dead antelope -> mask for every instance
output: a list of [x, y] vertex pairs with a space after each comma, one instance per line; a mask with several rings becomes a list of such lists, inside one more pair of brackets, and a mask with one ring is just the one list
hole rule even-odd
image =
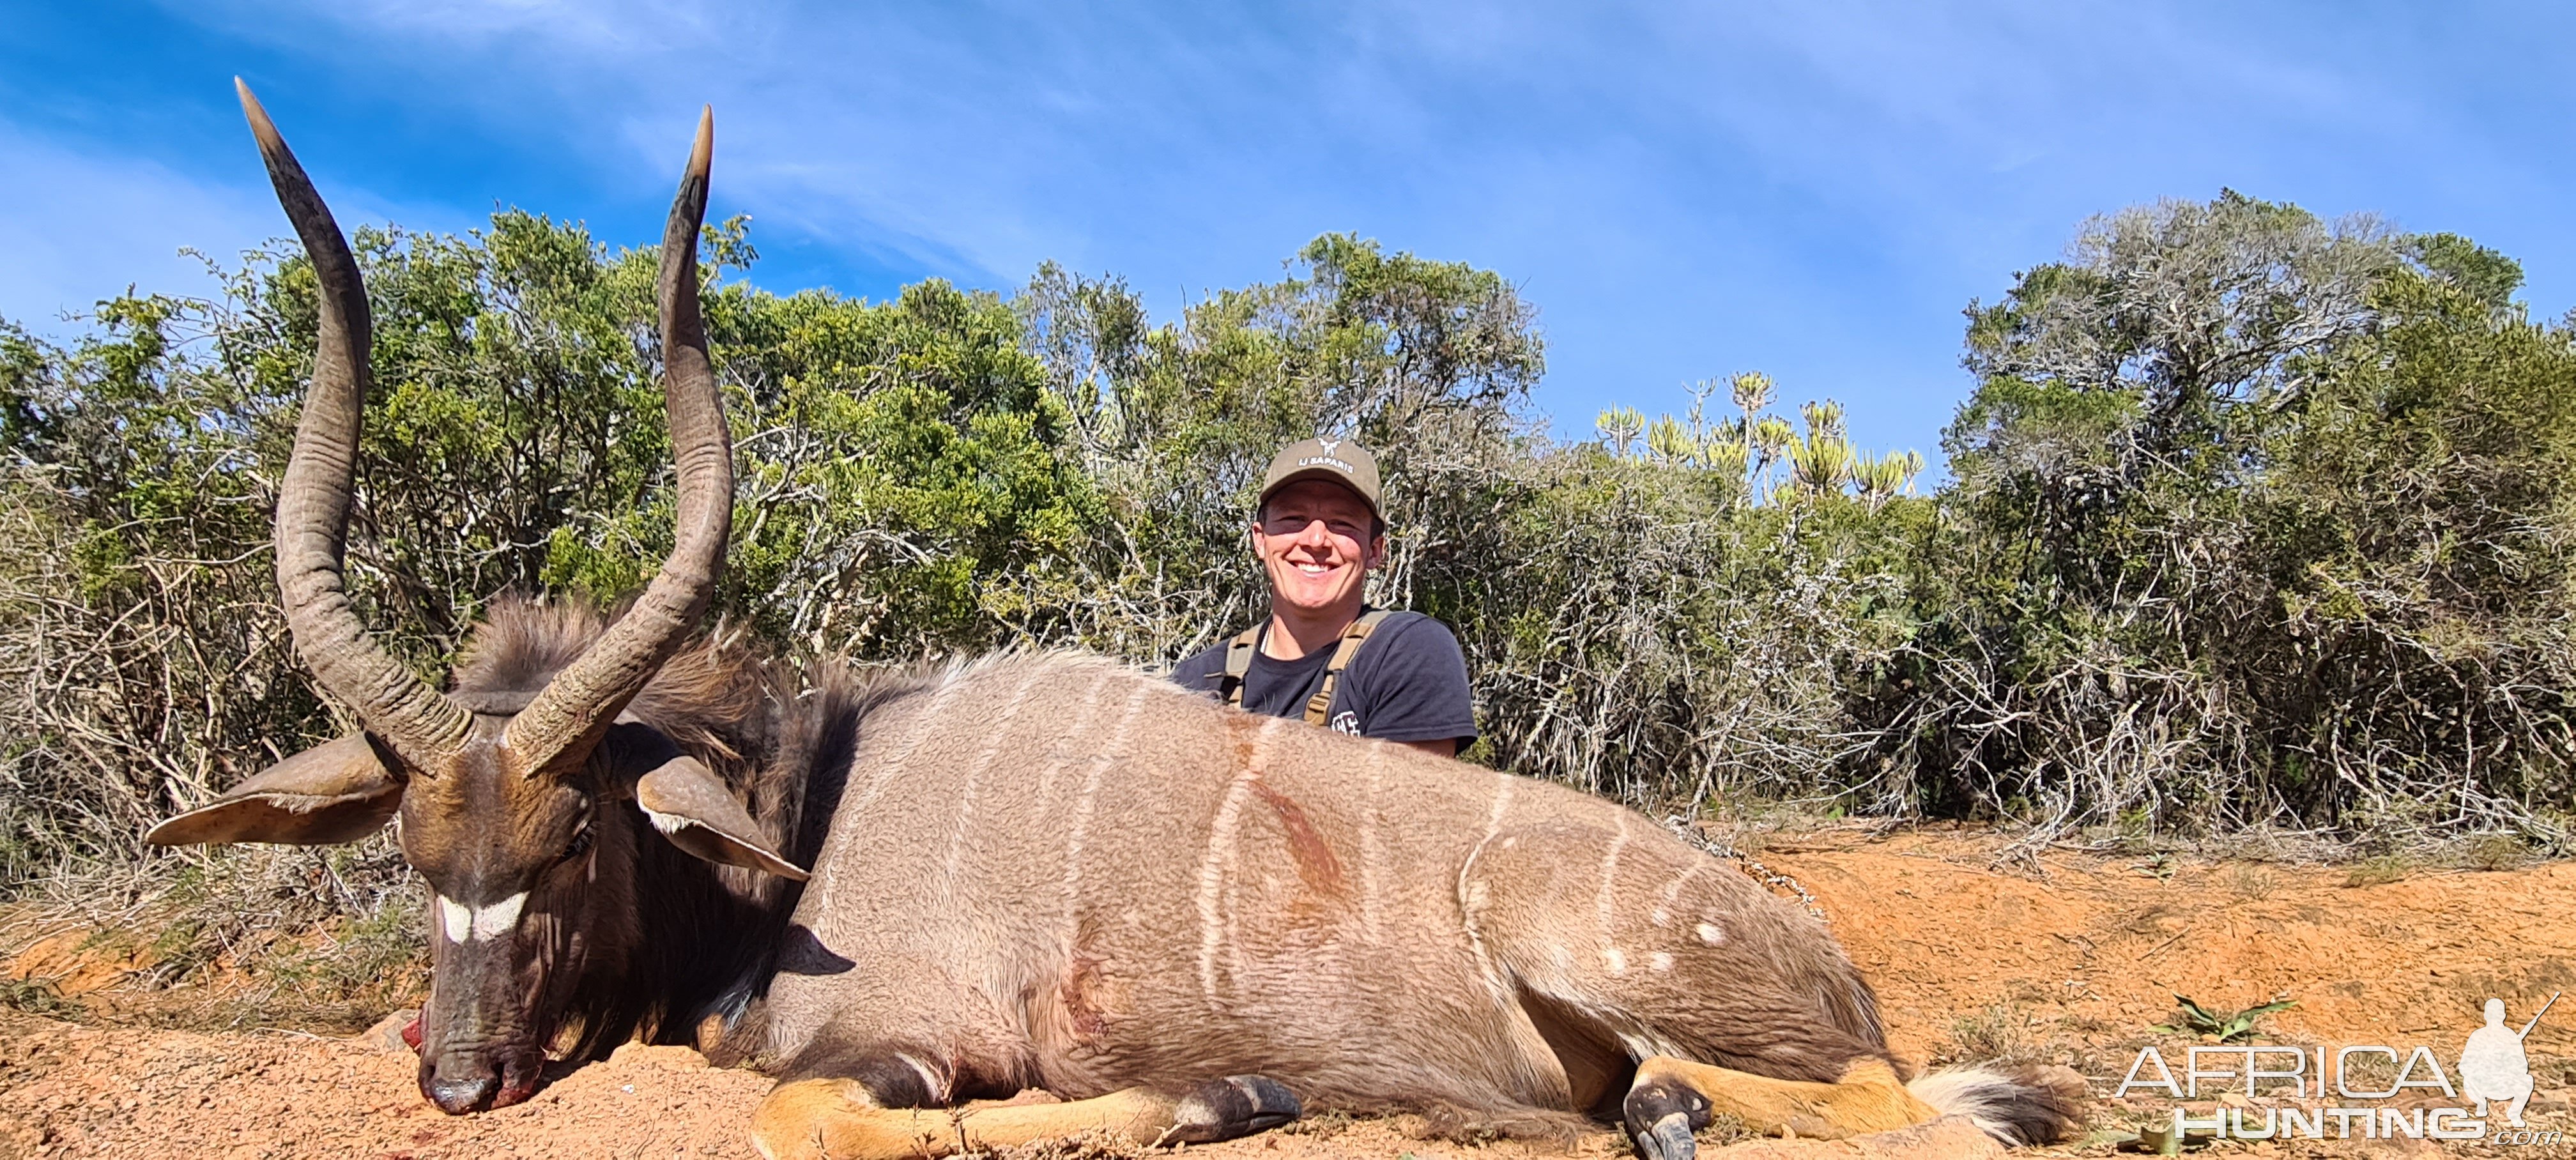
[[[722, 564], [731, 506], [730, 444], [699, 318], [696, 254], [712, 135], [703, 119], [660, 249], [659, 317], [679, 499], [677, 546], [641, 596], [611, 625], [588, 611], [504, 603], [476, 632], [445, 693], [423, 682], [372, 641], [344, 595], [341, 559], [371, 342], [367, 298], [341, 232], [247, 88], [245, 113], [321, 285], [319, 351], [275, 521], [278, 581], [295, 642], [323, 688], [355, 710], [364, 731], [296, 755], [151, 832], [155, 843], [355, 841], [398, 817], [401, 850], [430, 886], [434, 981], [417, 1030], [421, 1091], [451, 1114], [529, 1098], [550, 1049], [590, 1060], [632, 1037], [687, 1043], [779, 1075], [751, 1128], [763, 1155], [896, 1157], [1102, 1131], [1141, 1143], [1220, 1140], [1288, 1122], [1304, 1107], [1422, 1112], [1450, 1124], [1537, 1133], [1617, 1117], [1647, 1157], [1682, 1160], [1714, 1113], [1816, 1136], [1885, 1130], [1964, 1110], [2008, 1142], [2049, 1142], [2073, 1123], [2064, 1075], [1971, 1071], [1902, 1082], [1869, 988], [1819, 922], [1633, 812], [1565, 788], [1235, 710], [1099, 658], [1015, 655], [893, 678], [764, 662], [731, 642], [689, 639]], [[974, 1103], [1041, 1088], [1064, 1102]]]

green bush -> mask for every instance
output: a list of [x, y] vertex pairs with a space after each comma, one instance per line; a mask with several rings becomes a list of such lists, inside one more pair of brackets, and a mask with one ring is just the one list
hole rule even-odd
[[[1501, 275], [1330, 234], [1305, 248], [1282, 280], [1215, 293], [1158, 325], [1124, 284], [1047, 267], [1010, 297], [923, 282], [888, 302], [762, 291], [740, 277], [757, 259], [739, 220], [706, 232], [706, 315], [738, 445], [737, 529], [717, 613], [785, 654], [892, 664], [1031, 641], [1164, 664], [1254, 620], [1264, 597], [1244, 539], [1254, 485], [1275, 447], [1316, 432], [1360, 437], [1387, 468], [1393, 551], [1373, 597], [1448, 619], [1466, 645], [1486, 736], [1472, 757], [1680, 814], [1762, 799], [1883, 815], [1985, 817], [2124, 838], [2278, 825], [2403, 842], [2492, 830], [2555, 846], [2571, 807], [2569, 544], [2576, 544], [2576, 336], [2515, 306], [2519, 267], [2458, 237], [2400, 233], [2234, 196], [2130, 210], [2086, 225], [2067, 259], [2022, 273], [2001, 303], [1970, 306], [1966, 362], [1977, 382], [1945, 437], [1953, 479], [1932, 496], [1912, 495], [1920, 457], [1862, 450], [1828, 401], [1781, 413], [1763, 375], [1702, 385], [1681, 417], [1613, 407], [1591, 441], [1551, 438], [1528, 400], [1546, 365], [1534, 310]], [[66, 346], [0, 324], [0, 882], [20, 885], [138, 861], [145, 826], [346, 725], [307, 686], [274, 605], [266, 528], [314, 336], [314, 280], [296, 250], [254, 252], [211, 300], [116, 299]], [[612, 601], [636, 589], [668, 547], [670, 494], [647, 251], [609, 251], [576, 226], [511, 211], [465, 238], [359, 230], [378, 338], [348, 561], [361, 612], [401, 656], [436, 670], [482, 607], [510, 590]]]

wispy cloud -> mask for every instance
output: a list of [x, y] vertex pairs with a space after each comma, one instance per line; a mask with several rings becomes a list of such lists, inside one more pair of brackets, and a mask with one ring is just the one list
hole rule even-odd
[[[10, 254], [10, 276], [0, 279], [0, 316], [43, 334], [66, 335], [81, 329], [77, 318], [100, 302], [128, 292], [204, 298], [221, 292], [207, 265], [235, 266], [245, 253], [292, 234], [260, 169], [246, 130], [238, 137], [232, 181], [190, 173], [155, 160], [70, 144], [0, 119], [0, 185], [18, 192], [10, 213], [0, 216], [0, 253]], [[479, 226], [480, 219], [440, 206], [388, 198], [325, 180], [325, 193], [345, 227], [362, 222], [400, 222], [411, 228], [454, 232]]]
[[70, 149], [0, 121], [0, 186], [14, 190], [10, 212], [0, 215], [0, 251], [10, 255], [10, 276], [0, 279], [0, 316], [45, 334], [68, 333], [64, 317], [133, 288], [140, 291], [202, 296], [216, 289], [200, 260], [180, 253], [189, 246], [223, 259], [270, 236], [276, 211], [246, 191], [200, 182], [153, 162]]
[[[1612, 401], [1675, 406], [1683, 382], [1750, 366], [1771, 370], [1789, 396], [1840, 395], [1866, 441], [1926, 447], [1967, 385], [1955, 365], [1960, 307], [2056, 251], [2083, 216], [2164, 195], [2207, 197], [2223, 185], [2328, 211], [2384, 209], [2410, 227], [2461, 229], [2532, 262], [2535, 302], [2553, 312], [2573, 296], [2576, 250], [2556, 221], [2575, 163], [2525, 144], [2569, 94], [2546, 59], [2572, 17], [2541, 5], [2427, 17], [2406, 6], [2121, 5], [2028, 0], [1882, 5], [1816, 0], [1714, 6], [1370, 3], [1332, 5], [774, 4], [501, 0], [309, 1], [301, 8], [193, 3], [170, 17], [270, 52], [301, 91], [281, 117], [328, 119], [343, 104], [395, 125], [340, 130], [330, 143], [398, 197], [432, 200], [391, 175], [448, 182], [449, 214], [479, 213], [491, 197], [600, 219], [610, 240], [642, 240], [701, 101], [719, 112], [717, 212], [753, 212], [764, 248], [796, 278], [873, 291], [925, 273], [1006, 288], [1044, 259], [1128, 276], [1166, 317], [1188, 295], [1278, 274], [1280, 261], [1317, 232], [1348, 228], [1431, 256], [1469, 260], [1513, 276], [1542, 307], [1553, 369], [1541, 399], [1571, 432]], [[509, 152], [460, 168], [414, 159], [431, 127]]]

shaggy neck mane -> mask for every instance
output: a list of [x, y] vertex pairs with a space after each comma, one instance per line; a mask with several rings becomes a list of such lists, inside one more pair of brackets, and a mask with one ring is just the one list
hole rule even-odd
[[[651, 1043], [697, 1044], [702, 1021], [720, 1015], [730, 1026], [766, 987], [787, 920], [801, 894], [801, 885], [769, 875], [699, 860], [662, 841], [629, 801], [623, 809], [631, 858], [623, 893], [609, 883], [605, 862], [584, 932], [595, 949], [572, 984], [563, 1026], [580, 1028], [568, 1059], [598, 1059], [638, 1034]], [[716, 772], [743, 802], [773, 848], [801, 866], [814, 864], [865, 708], [916, 686], [912, 681], [857, 682], [841, 665], [819, 666], [811, 681], [794, 666], [765, 660], [720, 629], [686, 647], [664, 666], [626, 710]], [[512, 712], [601, 635], [605, 622], [599, 612], [581, 603], [540, 604], [512, 598], [496, 606], [475, 633], [452, 680], [460, 702]]]

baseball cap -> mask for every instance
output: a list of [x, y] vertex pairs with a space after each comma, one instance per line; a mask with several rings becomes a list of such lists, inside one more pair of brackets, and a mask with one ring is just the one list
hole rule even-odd
[[1265, 476], [1259, 498], [1262, 503], [1284, 486], [1309, 478], [1327, 479], [1356, 491], [1380, 520], [1384, 520], [1378, 467], [1372, 454], [1351, 440], [1312, 438], [1289, 445], [1273, 459]]

